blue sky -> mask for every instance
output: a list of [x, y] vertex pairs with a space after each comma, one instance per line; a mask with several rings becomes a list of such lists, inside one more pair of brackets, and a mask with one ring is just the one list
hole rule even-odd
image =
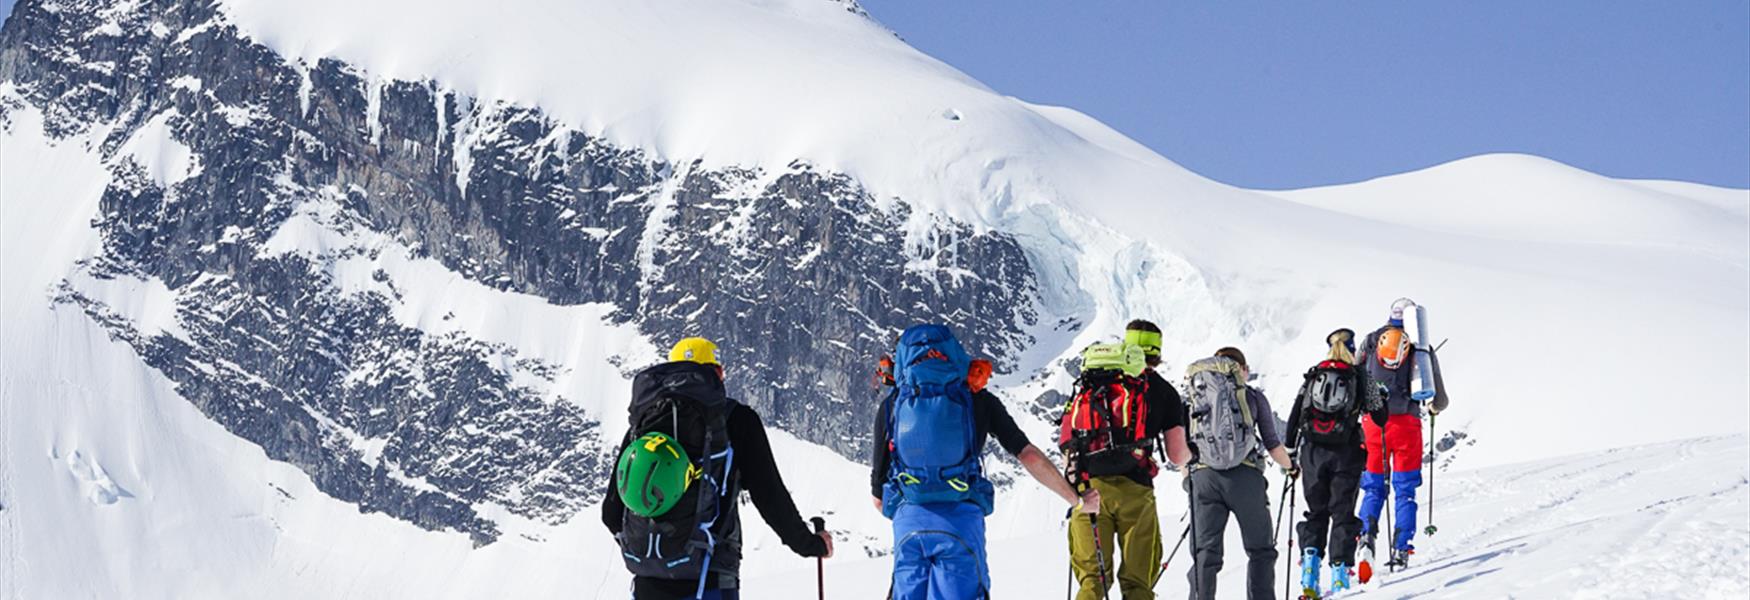
[[1033, 102], [1069, 106], [1085, 112], [1205, 176], [1248, 187], [1285, 188], [1361, 180], [1488, 152], [1526, 152], [1616, 177], [1676, 179], [1750, 188], [1750, 1], [1359, 0], [1340, 2], [1182, 1], [862, 0], [867, 10], [915, 46], [1003, 92]]
[[[1219, 180], [1249, 187], [1284, 188], [1352, 181], [1419, 168], [1485, 152], [1523, 152], [1542, 155], [1610, 176], [1675, 179], [1750, 188], [1750, 0], [1357, 0], [1342, 2], [1265, 2], [1257, 0], [861, 0], [869, 11], [916, 47], [975, 76], [998, 90], [1034, 102], [1069, 106], [1090, 114], [1195, 171]], [[8, 15], [15, 0], [0, 0]]]

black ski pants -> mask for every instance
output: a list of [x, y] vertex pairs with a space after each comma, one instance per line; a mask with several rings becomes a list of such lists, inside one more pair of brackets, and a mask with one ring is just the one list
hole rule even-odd
[[1360, 477], [1365, 465], [1366, 453], [1362, 446], [1322, 446], [1307, 442], [1299, 453], [1300, 477], [1307, 508], [1303, 521], [1296, 527], [1301, 548], [1316, 548], [1333, 564], [1353, 565], [1361, 521], [1355, 513]]
[[1196, 469], [1190, 477], [1194, 537], [1192, 551], [1194, 564], [1188, 575], [1192, 588], [1191, 600], [1214, 600], [1217, 576], [1224, 563], [1223, 542], [1229, 515], [1233, 515], [1238, 522], [1247, 559], [1247, 600], [1273, 600], [1275, 562], [1278, 556], [1273, 537], [1266, 479], [1259, 469], [1251, 466], [1241, 466], [1221, 471], [1209, 468]]

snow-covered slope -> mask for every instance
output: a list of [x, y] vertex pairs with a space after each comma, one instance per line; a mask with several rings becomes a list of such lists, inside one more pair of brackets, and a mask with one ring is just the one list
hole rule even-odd
[[[1612, 449], [1480, 469], [1436, 473], [1435, 513], [1440, 532], [1419, 538], [1413, 568], [1396, 574], [1382, 574], [1359, 593], [1341, 597], [1362, 599], [1419, 598], [1437, 599], [1494, 598], [1737, 599], [1750, 592], [1750, 436], [1735, 435]], [[1057, 598], [1065, 584], [1067, 560], [1062, 530], [1007, 540], [992, 546], [993, 597]], [[877, 597], [855, 591], [885, 588], [889, 565], [884, 560], [831, 562], [825, 576], [835, 597]], [[816, 597], [808, 584], [814, 573], [801, 570], [753, 580], [765, 597], [803, 599]], [[1243, 597], [1244, 564], [1236, 529], [1230, 527], [1228, 562], [1218, 587], [1222, 597]], [[1183, 597], [1188, 587], [1184, 575], [1191, 561], [1181, 552], [1155, 590], [1163, 598]], [[1178, 531], [1170, 520], [1183, 512], [1183, 494], [1163, 494], [1163, 529]], [[1272, 502], [1276, 502], [1280, 481], [1272, 480]]]
[[[828, 514], [847, 559], [881, 552], [886, 524], [868, 506], [859, 454], [868, 406], [854, 395], [868, 360], [905, 319], [948, 318], [1007, 367], [996, 383], [1038, 442], [1047, 439], [1048, 391], [1068, 388], [1061, 359], [1141, 316], [1166, 328], [1168, 370], [1230, 343], [1243, 346], [1281, 409], [1330, 328], [1377, 326], [1391, 300], [1407, 295], [1431, 306], [1455, 406], [1440, 418], [1450, 465], [1472, 468], [1750, 428], [1750, 192], [1679, 183], [1612, 180], [1532, 156], [1487, 156], [1354, 185], [1286, 192], [1240, 190], [1203, 179], [1081, 113], [1010, 99], [910, 47], [850, 6], [825, 0], [412, 2], [219, 0], [153, 4], [24, 1], [0, 38], [0, 274], [0, 597], [615, 597], [626, 581], [593, 511], [604, 443], [619, 436], [626, 375], [681, 332], [738, 340], [731, 380], [779, 426], [780, 461], [806, 514]], [[1490, 525], [1571, 492], [1584, 517], [1632, 518], [1611, 501], [1639, 497], [1558, 482], [1489, 504], [1488, 470], [1453, 484], [1442, 536], [1424, 545], [1424, 560], [1450, 560], [1455, 590], [1512, 591], [1486, 572], [1496, 560], [1445, 542], [1502, 543], [1538, 517]], [[1025, 481], [1004, 490], [991, 526], [999, 590], [1057, 589], [1062, 546], [1056, 502]], [[809, 565], [781, 548], [749, 513], [747, 573], [762, 590], [793, 590]], [[1694, 539], [1575, 525], [1574, 545], [1634, 534], [1654, 552], [1683, 552]], [[1712, 442], [1705, 478], [1744, 472], [1743, 438]], [[835, 561], [835, 577], [875, 589], [881, 560]], [[1688, 512], [1656, 512], [1687, 528], [1707, 521]], [[1744, 588], [1743, 572], [1716, 577], [1726, 593]], [[1552, 541], [1535, 564], [1563, 564]], [[1742, 510], [1742, 484], [1720, 501]]]

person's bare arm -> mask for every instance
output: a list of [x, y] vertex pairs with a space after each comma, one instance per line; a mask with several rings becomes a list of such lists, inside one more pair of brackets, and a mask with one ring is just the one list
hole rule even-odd
[[1283, 469], [1288, 470], [1293, 469], [1293, 464], [1289, 457], [1285, 447], [1281, 445], [1277, 445], [1269, 450], [1270, 457]]
[[1017, 455], [1017, 459], [1034, 478], [1072, 506], [1077, 506], [1082, 512], [1094, 513], [1099, 510], [1099, 492], [1091, 487], [1085, 494], [1079, 496], [1057, 468], [1036, 446], [1029, 445]]
[[1181, 467], [1185, 466], [1192, 457], [1186, 440], [1184, 427], [1173, 427], [1163, 434], [1165, 439], [1167, 456], [1172, 463]]

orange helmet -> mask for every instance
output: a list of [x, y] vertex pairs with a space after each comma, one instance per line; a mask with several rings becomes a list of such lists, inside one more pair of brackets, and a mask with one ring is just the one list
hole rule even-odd
[[1375, 353], [1381, 366], [1391, 370], [1396, 370], [1410, 357], [1411, 343], [1406, 333], [1403, 329], [1395, 327], [1388, 327], [1379, 336]]
[[968, 374], [968, 386], [975, 393], [984, 390], [993, 372], [993, 366], [990, 361], [983, 359], [974, 359], [969, 363]]

